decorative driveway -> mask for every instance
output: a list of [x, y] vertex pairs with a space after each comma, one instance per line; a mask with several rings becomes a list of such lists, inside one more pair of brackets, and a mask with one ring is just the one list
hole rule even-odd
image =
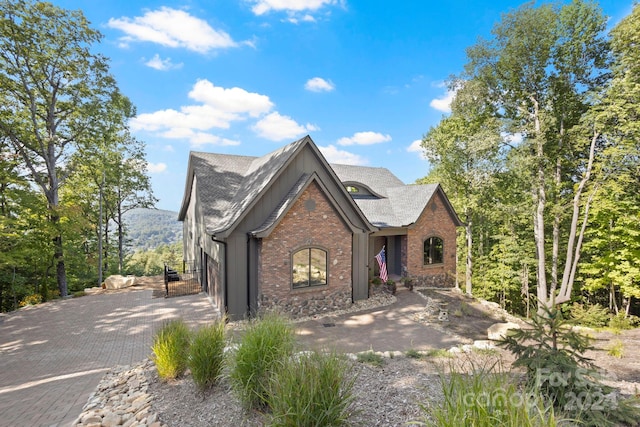
[[171, 298], [152, 298], [153, 291], [133, 289], [118, 291], [47, 303], [0, 316], [0, 427], [69, 426], [80, 413], [89, 396], [95, 389], [104, 373], [114, 366], [135, 364], [151, 354], [150, 348], [155, 331], [167, 320], [181, 317], [193, 327], [211, 322], [219, 315], [203, 294]]

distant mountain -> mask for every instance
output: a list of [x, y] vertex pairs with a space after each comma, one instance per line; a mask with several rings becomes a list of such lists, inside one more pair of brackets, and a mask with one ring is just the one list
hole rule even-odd
[[173, 211], [140, 208], [125, 212], [124, 219], [127, 235], [127, 252], [133, 252], [141, 250], [152, 250], [163, 244], [170, 244], [182, 242], [182, 222], [177, 221], [178, 213]]

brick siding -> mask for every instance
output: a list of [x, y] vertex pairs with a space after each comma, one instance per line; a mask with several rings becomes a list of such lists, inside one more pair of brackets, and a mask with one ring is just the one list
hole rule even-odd
[[[442, 194], [438, 191], [431, 200], [416, 223], [408, 230], [406, 254], [407, 260], [407, 274], [414, 279], [414, 284], [418, 286], [445, 287], [452, 287], [455, 283], [456, 261], [456, 228], [446, 208]], [[443, 263], [439, 264], [424, 265], [424, 240], [433, 236], [443, 239], [444, 256]]]
[[[277, 308], [294, 316], [307, 316], [330, 310], [345, 308], [352, 304], [352, 233], [335, 210], [316, 182], [312, 182], [268, 237], [263, 238], [260, 246], [259, 267], [259, 309]], [[327, 285], [297, 289], [292, 288], [291, 258], [293, 253], [304, 247], [317, 247], [327, 251], [327, 269], [328, 276]], [[313, 200], [316, 204], [311, 210], [309, 200]]]

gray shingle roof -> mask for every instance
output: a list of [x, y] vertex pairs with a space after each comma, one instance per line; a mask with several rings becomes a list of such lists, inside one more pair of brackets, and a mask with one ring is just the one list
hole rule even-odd
[[[261, 157], [254, 157], [197, 152], [192, 152], [190, 159], [191, 168], [196, 180], [196, 191], [202, 211], [207, 232], [214, 235], [225, 231], [238, 221], [269, 185], [292, 156], [300, 147], [311, 140], [308, 136]], [[418, 185], [406, 185], [386, 168], [334, 164], [330, 164], [332, 168], [342, 183], [358, 183], [368, 188], [381, 198], [354, 198], [355, 202], [371, 224], [379, 228], [408, 226], [416, 221], [437, 189], [438, 184]], [[304, 173], [264, 224], [254, 231], [261, 232], [273, 226], [278, 220], [308, 181], [311, 176]], [[179, 219], [184, 219], [190, 193], [185, 195]], [[187, 188], [189, 192], [191, 183], [188, 177]]]
[[[291, 156], [305, 141], [306, 137], [261, 157], [240, 156], [197, 152], [192, 152], [190, 160], [196, 179], [196, 191], [199, 198], [207, 232], [214, 235], [231, 227], [269, 184], [286, 163]], [[183, 202], [180, 218], [184, 218], [184, 211], [186, 207]]]
[[379, 167], [370, 167], [349, 165], [337, 164], [331, 164], [332, 168], [342, 183], [351, 182], [355, 182], [363, 184], [370, 189], [379, 195], [385, 197], [387, 196], [387, 189], [393, 187], [404, 186], [404, 183], [389, 171], [388, 169]]

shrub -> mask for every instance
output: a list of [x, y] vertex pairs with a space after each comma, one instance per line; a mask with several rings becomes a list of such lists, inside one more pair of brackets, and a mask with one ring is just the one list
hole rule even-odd
[[372, 351], [357, 353], [357, 360], [362, 363], [366, 363], [377, 367], [381, 367], [384, 363], [384, 357], [381, 355]]
[[324, 353], [312, 352], [291, 357], [279, 368], [270, 381], [270, 390], [267, 400], [271, 413], [270, 425], [281, 427], [312, 426], [342, 426], [349, 425], [348, 419], [351, 415], [350, 409], [354, 399], [352, 392], [356, 377], [352, 374], [352, 364], [345, 358], [334, 353]]
[[170, 379], [175, 379], [186, 371], [190, 340], [190, 333], [188, 328], [182, 319], [166, 322], [155, 336], [152, 348], [154, 355], [154, 361], [160, 378], [165, 380]]
[[41, 294], [32, 294], [25, 296], [20, 302], [18, 306], [23, 307], [31, 305], [35, 305], [39, 304], [43, 302], [43, 298]]
[[421, 406], [423, 411], [429, 415], [425, 417], [425, 424], [440, 427], [472, 426], [477, 427], [510, 426], [516, 427], [525, 426], [556, 426], [556, 421], [552, 406], [545, 407], [544, 403], [535, 393], [523, 393], [518, 387], [516, 381], [496, 364], [485, 366], [474, 365], [470, 374], [456, 372], [452, 363], [450, 375], [440, 374], [440, 380], [444, 397], [443, 403], [439, 406], [433, 407]]
[[382, 284], [382, 281], [380, 277], [374, 277], [371, 282], [373, 285], [378, 286]]
[[225, 335], [225, 320], [223, 319], [209, 325], [205, 326], [196, 331], [193, 335], [190, 347], [187, 365], [191, 372], [193, 380], [196, 385], [200, 390], [204, 390], [214, 384], [220, 376], [223, 368], [224, 358], [224, 351], [226, 342]]
[[80, 290], [82, 291], [77, 291], [72, 294], [74, 298], [78, 298], [86, 295], [84, 290]]
[[512, 331], [500, 344], [513, 352], [517, 358], [513, 366], [526, 367], [528, 388], [533, 392], [545, 396], [554, 407], [581, 424], [589, 426], [606, 426], [624, 424], [634, 420], [640, 415], [640, 408], [634, 407], [631, 401], [616, 399], [612, 393], [612, 388], [604, 385], [600, 382], [594, 365], [583, 355], [586, 350], [593, 349], [590, 338], [577, 332], [567, 324], [560, 311], [554, 308], [546, 309], [542, 315], [533, 315], [528, 328]]
[[239, 345], [234, 355], [230, 377], [234, 389], [247, 408], [265, 409], [268, 395], [270, 374], [274, 371], [294, 352], [294, 330], [288, 321], [283, 317], [274, 313], [269, 313], [260, 318], [250, 322], [242, 337]]
[[635, 327], [637, 319], [633, 316], [626, 316], [625, 312], [621, 312], [611, 318], [608, 325], [611, 329], [619, 331], [622, 330], [632, 329]]
[[620, 358], [624, 357], [624, 344], [619, 340], [617, 340], [611, 344], [607, 350], [607, 354], [613, 357]]
[[610, 317], [609, 310], [598, 304], [589, 305], [585, 307], [585, 305], [577, 303], [574, 303], [570, 309], [571, 323], [589, 327], [597, 328], [606, 326], [608, 324]]

